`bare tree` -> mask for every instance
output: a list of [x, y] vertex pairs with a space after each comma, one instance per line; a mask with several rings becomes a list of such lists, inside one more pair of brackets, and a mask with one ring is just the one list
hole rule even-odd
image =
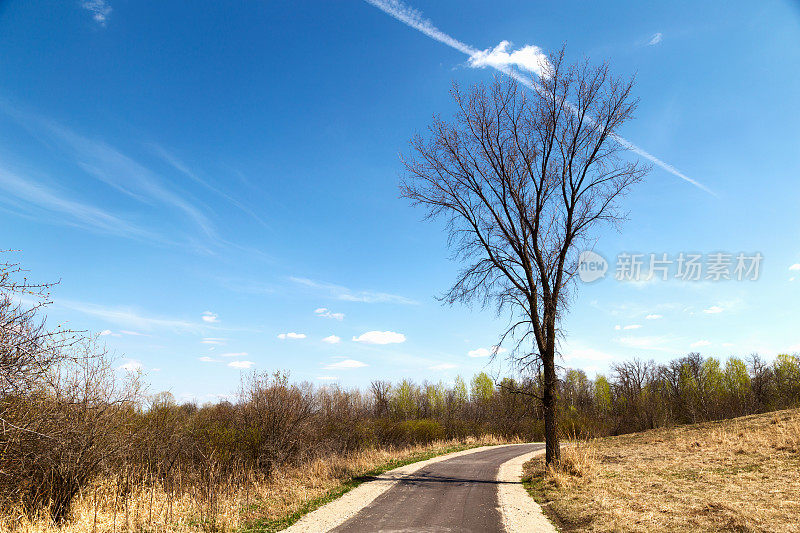
[[[629, 187], [643, 179], [649, 168], [621, 157], [626, 150], [616, 133], [633, 114], [637, 101], [630, 96], [633, 82], [612, 77], [606, 64], [593, 68], [586, 62], [566, 66], [563, 51], [553, 55], [534, 91], [526, 91], [513, 79], [497, 80], [488, 88], [478, 84], [464, 95], [456, 85], [451, 92], [458, 108], [452, 123], [436, 117], [429, 129], [429, 139], [418, 135], [411, 140], [411, 154], [403, 159], [407, 172], [401, 185], [402, 196], [427, 209], [427, 218], [445, 217], [454, 258], [467, 263], [443, 299], [449, 303], [479, 300], [484, 305], [495, 303], [498, 313], [509, 311], [512, 320], [500, 340], [515, 339], [512, 357], [521, 367], [541, 363], [544, 385], [541, 397], [545, 421], [547, 464], [558, 463], [560, 456], [556, 412], [556, 359], [561, 320], [568, 302], [569, 285], [577, 273], [579, 249], [593, 245], [591, 231], [600, 223], [620, 223], [624, 218], [617, 202]], [[532, 352], [521, 348], [531, 334], [535, 341]]]

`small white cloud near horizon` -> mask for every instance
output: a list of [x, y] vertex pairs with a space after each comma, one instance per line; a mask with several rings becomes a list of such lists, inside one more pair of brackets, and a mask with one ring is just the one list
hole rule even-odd
[[244, 357], [248, 356], [248, 352], [236, 352], [234, 353], [225, 353], [219, 355], [222, 357]]
[[472, 350], [468, 351], [467, 355], [472, 358], [476, 358], [487, 357], [491, 355], [495, 355], [500, 354], [507, 352], [507, 349], [497, 346], [489, 348], [479, 348]]
[[216, 323], [218, 320], [218, 315], [210, 311], [205, 311], [202, 315], [202, 320], [207, 323]]
[[149, 335], [135, 331], [127, 330], [120, 330], [120, 333], [125, 335], [132, 336], [145, 336], [149, 337], [151, 335]]
[[118, 367], [118, 369], [127, 372], [136, 372], [141, 371], [145, 368], [142, 363], [136, 360], [129, 360], [124, 363]]
[[306, 334], [301, 333], [289, 332], [287, 333], [282, 333], [277, 336], [278, 338], [283, 340], [288, 339], [304, 339], [306, 338]]
[[622, 328], [624, 330], [633, 330], [642, 328], [642, 326], [638, 324], [630, 324], [632, 325], [627, 325]]
[[656, 32], [651, 38], [648, 43], [648, 46], [653, 46], [658, 44], [662, 42], [663, 38], [663, 34], [659, 32]]
[[706, 340], [700, 340], [690, 344], [690, 347], [693, 348], [706, 347], [711, 345], [712, 344], [710, 341]]
[[427, 367], [431, 370], [438, 371], [453, 369], [458, 367], [458, 365], [450, 363], [442, 363], [434, 365]]
[[329, 344], [337, 344], [341, 342], [341, 338], [335, 335], [330, 335], [330, 336], [323, 338], [322, 341]]
[[212, 338], [206, 337], [208, 338], [202, 338], [201, 343], [205, 344], [214, 345], [221, 345], [225, 344], [226, 339], [222, 338]]
[[724, 312], [725, 309], [721, 306], [717, 305], [715, 305], [703, 310], [704, 314], [718, 314]]
[[510, 41], [503, 40], [491, 50], [487, 49], [473, 54], [468, 59], [469, 65], [474, 68], [492, 67], [499, 69], [508, 68], [514, 66], [533, 73], [540, 77], [546, 76], [550, 66], [547, 56], [542, 49], [534, 45], [526, 45], [509, 53]]
[[105, 26], [112, 9], [105, 0], [84, 0], [81, 5], [86, 10], [92, 14], [92, 18], [101, 26]]
[[314, 312], [314, 314], [320, 317], [325, 318], [329, 318], [340, 321], [344, 319], [345, 315], [342, 313], [335, 313], [327, 308], [317, 308]]
[[255, 365], [255, 363], [251, 361], [241, 360], [243, 361], [234, 361], [230, 362], [227, 366], [235, 368], [244, 369], [248, 369]]
[[663, 317], [663, 315], [657, 314], [649, 314], [644, 318], [647, 320], [655, 320], [662, 319]]
[[403, 334], [390, 331], [368, 331], [357, 337], [355, 336], [351, 339], [355, 342], [360, 342], [368, 344], [374, 344], [381, 345], [397, 343], [402, 343], [406, 341], [406, 337]]
[[323, 381], [334, 381], [340, 379], [336, 376], [318, 376], [314, 379], [318, 380]]
[[207, 356], [203, 356], [197, 359], [200, 361], [203, 362], [221, 362], [218, 360]]
[[357, 360], [351, 359], [344, 359], [333, 363], [331, 363], [322, 367], [326, 370], [343, 369], [351, 369], [364, 367], [369, 366], [365, 363]]
[[97, 335], [102, 336], [112, 335], [112, 331], [107, 329], [102, 331]]

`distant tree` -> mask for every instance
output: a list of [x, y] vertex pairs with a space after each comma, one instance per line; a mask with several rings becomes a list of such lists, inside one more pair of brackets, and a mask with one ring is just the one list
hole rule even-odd
[[[592, 247], [592, 230], [600, 223], [618, 223], [624, 218], [617, 203], [623, 194], [646, 175], [647, 169], [619, 156], [626, 150], [617, 133], [632, 116], [637, 103], [631, 96], [632, 82], [613, 78], [605, 64], [593, 69], [585, 62], [567, 67], [563, 52], [553, 55], [532, 92], [523, 91], [514, 79], [496, 80], [489, 88], [479, 84], [464, 95], [456, 85], [451, 92], [458, 108], [452, 123], [437, 117], [429, 129], [429, 140], [417, 135], [411, 142], [412, 153], [404, 161], [407, 173], [401, 186], [402, 195], [427, 209], [428, 218], [443, 217], [446, 221], [455, 258], [468, 263], [443, 299], [449, 303], [479, 301], [484, 305], [495, 303], [499, 312], [509, 311], [512, 319], [500, 342], [509, 337], [517, 342], [510, 356], [522, 367], [541, 363], [543, 375], [542, 401], [545, 421], [546, 460], [549, 465], [560, 459], [556, 411], [557, 393], [556, 358], [561, 321], [566, 308], [570, 284], [578, 270], [578, 256], [582, 247]], [[532, 335], [534, 350], [520, 348]]]

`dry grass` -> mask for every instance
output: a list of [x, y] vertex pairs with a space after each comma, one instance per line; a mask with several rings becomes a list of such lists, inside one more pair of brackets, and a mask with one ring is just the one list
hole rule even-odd
[[370, 449], [344, 456], [335, 456], [316, 460], [304, 466], [283, 469], [268, 479], [242, 475], [235, 485], [213, 484], [209, 487], [196, 486], [180, 495], [172, 494], [160, 483], [126, 488], [124, 476], [98, 481], [80, 495], [72, 508], [70, 521], [58, 527], [47, 516], [29, 517], [19, 512], [0, 517], [0, 531], [22, 531], [36, 533], [69, 533], [146, 531], [150, 532], [205, 531], [273, 531], [294, 521], [300, 514], [345, 492], [357, 484], [359, 477], [372, 474], [401, 464], [468, 447], [501, 443], [498, 439], [488, 437], [481, 439], [469, 439], [465, 442], [449, 441], [397, 449]]
[[526, 472], [531, 477], [529, 488], [537, 499], [565, 531], [757, 531], [782, 532], [797, 531], [800, 523], [800, 410], [788, 410], [725, 421], [657, 430], [597, 440], [564, 449], [566, 468], [556, 471], [545, 471], [541, 459], [527, 463]]

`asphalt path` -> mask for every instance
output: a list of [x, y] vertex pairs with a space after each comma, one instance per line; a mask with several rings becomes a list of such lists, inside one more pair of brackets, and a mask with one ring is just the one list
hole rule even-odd
[[331, 531], [339, 533], [361, 533], [370, 532], [483, 533], [504, 532], [503, 521], [498, 505], [498, 488], [501, 482], [496, 479], [501, 464], [517, 456], [541, 449], [545, 445], [539, 444], [501, 446], [431, 464], [410, 475], [399, 477], [396, 484], [344, 523]]

